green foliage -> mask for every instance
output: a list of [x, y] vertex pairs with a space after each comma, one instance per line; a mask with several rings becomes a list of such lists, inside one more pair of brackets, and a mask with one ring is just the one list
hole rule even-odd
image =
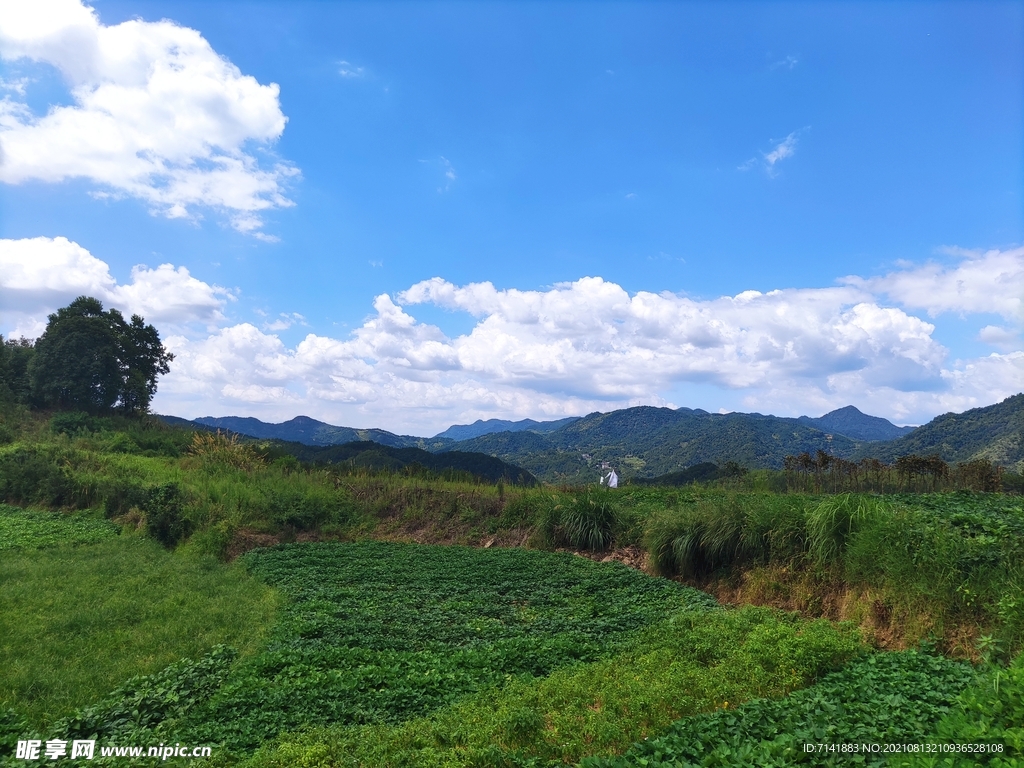
[[241, 663], [221, 690], [188, 719], [187, 736], [202, 743], [220, 743], [233, 752], [251, 750], [282, 731], [318, 724], [395, 723], [428, 713], [476, 691], [501, 684], [518, 675], [542, 676], [567, 665], [595, 660], [615, 652], [636, 632], [683, 607], [714, 607], [714, 600], [702, 593], [613, 564], [600, 564], [570, 555], [517, 550], [362, 543], [287, 545], [249, 553], [244, 559], [252, 573], [282, 591], [288, 600], [263, 652]]
[[1019, 765], [1024, 761], [1024, 656], [1020, 656], [1007, 668], [989, 666], [974, 684], [963, 692], [953, 708], [941, 720], [934, 731], [934, 740], [951, 744], [977, 744], [981, 743], [1002, 745], [1002, 750], [983, 754], [932, 756], [913, 756], [891, 761], [896, 766], [911, 768], [935, 768], [947, 766], [961, 768], [978, 765], [1006, 766]]
[[61, 461], [63, 457], [60, 450], [53, 447], [27, 447], [15, 446], [6, 450], [0, 450], [0, 501], [29, 505], [36, 504], [58, 507], [71, 503], [73, 495], [73, 486], [70, 474]]
[[780, 560], [787, 561], [803, 553], [806, 534], [806, 520], [802, 498], [772, 496], [765, 494], [710, 494], [690, 499], [680, 507], [667, 509], [650, 517], [645, 534], [645, 544], [652, 566], [659, 574], [689, 577], [707, 576], [718, 569], [746, 564]]
[[45, 406], [96, 413], [107, 413], [117, 407], [126, 414], [145, 413], [155, 392], [157, 376], [169, 372], [168, 364], [173, 358], [163, 347], [155, 328], [135, 314], [128, 323], [117, 309], [104, 312], [101, 301], [83, 296], [49, 316], [47, 328], [35, 344], [30, 374], [34, 399]]
[[[98, 702], [82, 708], [42, 729], [34, 729], [10, 710], [7, 724], [0, 714], [0, 744], [5, 740], [5, 724], [10, 740], [34, 738], [44, 741], [50, 738], [65, 740], [90, 739], [101, 744], [145, 744], [163, 742], [164, 734], [170, 732], [198, 706], [202, 705], [222, 685], [238, 653], [232, 648], [220, 645], [198, 660], [182, 659], [151, 675], [132, 678]], [[105, 765], [122, 763], [123, 759], [102, 758], [97, 751], [93, 759], [72, 761], [78, 765]], [[0, 765], [45, 766], [53, 763], [43, 757], [39, 761], [5, 760], [6, 755], [0, 755]]]
[[171, 554], [149, 539], [121, 535], [86, 545], [81, 540], [83, 531], [78, 522], [69, 521], [65, 530], [69, 546], [51, 546], [37, 550], [6, 549], [0, 555], [0, 710], [12, 706], [38, 729], [105, 694], [133, 676], [153, 673], [184, 657], [201, 656], [217, 643], [226, 643], [248, 652], [261, 643], [263, 631], [274, 613], [277, 601], [273, 591], [249, 578], [241, 568], [203, 559]]
[[146, 516], [146, 529], [150, 535], [165, 546], [172, 547], [188, 536], [191, 531], [191, 523], [184, 516], [184, 495], [178, 483], [168, 483], [149, 490], [143, 505]]
[[760, 699], [737, 707], [679, 720], [659, 737], [637, 743], [620, 757], [585, 759], [582, 768], [710, 768], [807, 765], [885, 765], [884, 753], [831, 751], [806, 753], [804, 744], [828, 744], [843, 745], [926, 742], [941, 718], [955, 708], [956, 698], [975, 677], [969, 665], [913, 651], [899, 653], [874, 654], [824, 678], [820, 683], [777, 700]]
[[735, 702], [759, 696], [779, 696], [830, 671], [861, 651], [855, 633], [848, 627], [836, 627], [824, 621], [807, 623], [776, 611], [749, 608], [737, 611], [683, 611], [641, 632], [613, 657], [558, 669], [545, 679], [516, 679], [500, 688], [489, 688], [424, 717], [398, 724], [326, 729], [285, 738], [257, 754], [246, 768], [273, 768], [305, 764], [323, 765], [400, 766], [563, 765], [593, 754], [614, 754], [648, 733], [657, 732], [682, 715], [712, 710], [727, 700]]
[[10, 549], [36, 549], [65, 544], [88, 544], [114, 537], [119, 533], [119, 529], [108, 521], [82, 516], [74, 516], [46, 511], [31, 510], [0, 504], [0, 551]]
[[609, 547], [621, 524], [620, 514], [608, 491], [588, 488], [575, 493], [563, 493], [551, 497], [552, 503], [542, 505], [538, 519], [543, 542], [549, 546], [568, 546], [579, 550], [604, 551]]
[[26, 338], [5, 339], [0, 335], [0, 404], [9, 403], [19, 403], [26, 406], [30, 401], [31, 387], [29, 372], [35, 353], [34, 343]]
[[846, 494], [839, 496], [827, 497], [808, 513], [807, 518], [808, 546], [810, 554], [820, 563], [834, 562], [840, 559], [846, 548], [847, 543], [855, 531], [880, 520], [880, 508], [878, 500], [867, 497]]

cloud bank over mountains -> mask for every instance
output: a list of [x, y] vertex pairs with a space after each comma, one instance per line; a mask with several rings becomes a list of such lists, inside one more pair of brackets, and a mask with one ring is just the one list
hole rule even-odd
[[[159, 327], [176, 358], [154, 404], [164, 411], [194, 416], [212, 411], [284, 419], [302, 412], [325, 420], [425, 433], [436, 426], [479, 417], [557, 417], [642, 403], [691, 405], [672, 398], [696, 383], [739, 393], [745, 408], [781, 413], [823, 411], [849, 403], [901, 422], [923, 421], [938, 413], [992, 403], [1019, 391], [1024, 380], [1024, 358], [1019, 339], [1021, 298], [1024, 294], [1024, 249], [957, 252], [957, 263], [909, 266], [881, 277], [845, 277], [835, 287], [744, 292], [711, 300], [668, 293], [630, 292], [597, 276], [538, 290], [500, 289], [487, 282], [457, 286], [439, 277], [420, 282], [394, 296], [378, 295], [365, 322], [345, 339], [311, 333], [291, 348], [269, 327], [228, 320], [235, 293], [193, 277], [183, 266], [134, 267], [130, 283], [118, 284], [103, 261], [65, 238], [0, 241], [0, 287], [5, 295], [2, 332], [39, 332], [47, 313], [85, 292], [127, 312], [139, 312]], [[998, 351], [969, 360], [950, 360], [948, 350], [934, 338], [935, 325], [909, 310], [933, 316], [943, 313], [1000, 313], [1005, 320]], [[471, 332], [450, 338], [437, 326], [415, 319], [417, 305], [467, 313], [476, 320]]]
[[155, 22], [132, 20], [112, 26], [101, 24], [94, 10], [75, 0], [34, 0], [30, 3], [0, 4], [0, 55], [6, 61], [50, 65], [58, 70], [69, 90], [70, 104], [52, 104], [44, 115], [33, 113], [25, 95], [24, 78], [18, 79], [0, 102], [0, 181], [13, 185], [28, 181], [57, 182], [80, 177], [95, 183], [94, 196], [133, 197], [146, 202], [154, 213], [172, 218], [199, 217], [203, 208], [223, 212], [236, 230], [264, 238], [262, 214], [267, 210], [293, 205], [286, 195], [287, 183], [300, 172], [266, 150], [282, 134], [287, 120], [281, 109], [277, 84], [262, 85], [216, 52], [199, 32], [166, 20]]

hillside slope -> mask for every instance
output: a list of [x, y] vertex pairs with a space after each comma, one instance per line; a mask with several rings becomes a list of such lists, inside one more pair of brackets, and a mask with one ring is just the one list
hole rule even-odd
[[494, 456], [477, 452], [453, 451], [441, 453], [433, 453], [414, 447], [397, 448], [368, 441], [361, 441], [332, 446], [309, 446], [296, 443], [279, 443], [277, 447], [304, 462], [319, 464], [334, 464], [349, 463], [353, 466], [377, 469], [399, 470], [418, 465], [433, 472], [442, 473], [448, 470], [466, 472], [490, 482], [504, 481], [511, 484], [529, 486], [538, 484], [536, 478], [529, 472], [521, 467], [510, 464]]
[[854, 454], [856, 458], [873, 457], [888, 461], [907, 454], [928, 455], [937, 454], [946, 462], [961, 462], [976, 459], [986, 459], [1006, 467], [1014, 467], [1018, 472], [1024, 470], [1024, 392], [1010, 397], [995, 405], [972, 409], [961, 413], [949, 413], [939, 416], [905, 436], [891, 441], [860, 446]]

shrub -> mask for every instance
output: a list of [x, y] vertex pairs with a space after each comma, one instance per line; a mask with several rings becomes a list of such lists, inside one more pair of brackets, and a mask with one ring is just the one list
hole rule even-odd
[[655, 571], [663, 575], [680, 575], [686, 577], [700, 577], [708, 575], [717, 569], [753, 559], [762, 558], [766, 553], [765, 541], [755, 528], [746, 524], [746, 514], [735, 495], [700, 499], [695, 505], [672, 510], [652, 518], [645, 534], [645, 543]]
[[148, 534], [167, 547], [172, 547], [187, 537], [192, 532], [192, 525], [183, 515], [185, 500], [182, 490], [178, 484], [173, 482], [149, 489], [142, 508], [146, 515], [146, 526]]
[[222, 434], [219, 430], [215, 433], [203, 432], [195, 432], [188, 453], [195, 458], [204, 469], [211, 470], [228, 467], [250, 472], [263, 466], [267, 460], [251, 445], [240, 442], [237, 435]]
[[53, 452], [35, 448], [19, 448], [0, 454], [0, 500], [22, 504], [43, 504], [51, 506], [60, 506], [70, 503], [73, 497], [73, 486], [67, 469], [57, 463], [57, 457]]
[[97, 419], [82, 411], [68, 411], [55, 414], [50, 421], [50, 428], [53, 433], [72, 436], [78, 434], [99, 431], [100, 427]]

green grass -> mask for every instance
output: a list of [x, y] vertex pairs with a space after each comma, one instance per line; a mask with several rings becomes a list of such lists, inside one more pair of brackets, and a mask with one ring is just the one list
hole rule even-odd
[[116, 537], [120, 532], [120, 528], [106, 520], [82, 515], [73, 516], [45, 510], [29, 510], [0, 503], [0, 550], [21, 549], [36, 549], [65, 544], [89, 544]]
[[[277, 600], [272, 590], [252, 580], [242, 569], [212, 560], [174, 555], [150, 540], [135, 536], [119, 536], [88, 545], [58, 546], [36, 550], [4, 550], [0, 560], [0, 709], [11, 707], [39, 726], [101, 697], [132, 676], [152, 673], [183, 657], [201, 655], [220, 642], [246, 649], [254, 648], [276, 609]], [[67, 530], [72, 540], [80, 532], [71, 525]]]

